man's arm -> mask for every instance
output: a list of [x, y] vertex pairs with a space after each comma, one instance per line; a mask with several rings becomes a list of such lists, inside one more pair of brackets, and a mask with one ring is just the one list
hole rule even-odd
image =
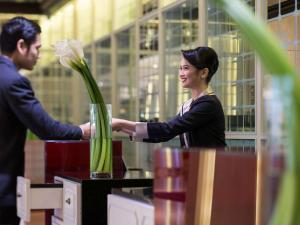
[[[46, 140], [49, 139], [78, 139], [82, 138], [82, 131], [80, 127], [67, 124], [63, 124], [51, 118], [48, 114], [43, 108], [39, 101], [35, 97], [29, 81], [26, 77], [21, 77], [21, 78], [13, 82], [9, 88], [6, 94], [7, 101], [10, 107], [19, 120], [28, 128], [38, 136], [42, 139]], [[84, 132], [86, 129], [84, 126]]]

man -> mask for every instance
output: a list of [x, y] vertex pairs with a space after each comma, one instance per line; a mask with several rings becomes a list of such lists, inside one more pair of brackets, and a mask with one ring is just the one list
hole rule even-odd
[[47, 114], [39, 102], [35, 97], [29, 80], [17, 71], [23, 69], [32, 70], [39, 57], [39, 52], [41, 45], [41, 41], [40, 37], [41, 29], [35, 22], [22, 17], [15, 17], [3, 25], [0, 37], [1, 54], [0, 59], [0, 225], [15, 225], [19, 224], [19, 220], [16, 214], [16, 177], [24, 174], [24, 147], [26, 135], [26, 129], [28, 128], [42, 139], [76, 139], [87, 138], [89, 135], [89, 125], [87, 124], [76, 126], [64, 124], [54, 120]]

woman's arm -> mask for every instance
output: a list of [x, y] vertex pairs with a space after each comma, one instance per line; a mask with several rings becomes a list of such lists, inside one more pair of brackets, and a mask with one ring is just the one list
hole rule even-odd
[[211, 118], [213, 118], [214, 105], [212, 101], [203, 101], [199, 104], [198, 104], [189, 111], [182, 116], [177, 115], [177, 116], [166, 122], [150, 122], [152, 123], [135, 122], [127, 120], [114, 118], [112, 120], [112, 131], [121, 131], [133, 137], [134, 140], [149, 142], [157, 143], [158, 142], [164, 142], [169, 140], [180, 134], [196, 129], [200, 129], [200, 127], [204, 126], [211, 121]]
[[148, 135], [150, 139], [160, 139], [167, 140], [186, 132], [192, 132], [190, 131], [201, 129], [202, 127], [206, 127], [208, 123], [211, 123], [212, 119], [215, 118], [215, 109], [216, 107], [214, 102], [210, 99], [202, 99], [187, 112], [181, 116], [178, 115], [170, 120], [165, 122], [161, 122], [149, 123], [147, 127], [148, 129]]

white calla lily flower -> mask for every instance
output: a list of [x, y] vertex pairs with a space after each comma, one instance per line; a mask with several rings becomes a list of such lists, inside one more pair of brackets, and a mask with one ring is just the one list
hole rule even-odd
[[80, 41], [76, 40], [65, 40], [57, 42], [54, 46], [55, 52], [55, 55], [59, 57], [59, 60], [62, 65], [68, 68], [70, 68], [72, 67], [72, 63], [77, 63], [81, 62], [84, 57], [84, 55], [82, 45]]

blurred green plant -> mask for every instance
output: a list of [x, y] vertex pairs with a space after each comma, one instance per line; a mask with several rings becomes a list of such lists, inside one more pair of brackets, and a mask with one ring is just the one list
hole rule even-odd
[[[271, 31], [270, 31], [265, 22], [254, 15], [251, 9], [244, 1], [236, 0], [214, 0], [221, 9], [225, 10], [228, 15], [232, 18], [239, 27], [242, 34], [252, 46], [255, 50], [265, 68], [271, 75], [281, 79], [288, 79], [292, 81], [291, 89], [292, 97], [292, 108], [285, 110], [290, 110], [293, 112], [287, 113], [291, 116], [288, 120], [289, 126], [287, 130], [287, 135], [285, 161], [285, 166], [275, 207], [269, 225], [300, 225], [300, 219], [300, 191], [300, 120], [300, 77], [295, 67], [290, 63], [289, 59], [280, 42]], [[288, 96], [282, 96], [283, 98]]]
[[27, 128], [26, 139], [29, 140], [40, 140], [33, 132], [28, 129]]

